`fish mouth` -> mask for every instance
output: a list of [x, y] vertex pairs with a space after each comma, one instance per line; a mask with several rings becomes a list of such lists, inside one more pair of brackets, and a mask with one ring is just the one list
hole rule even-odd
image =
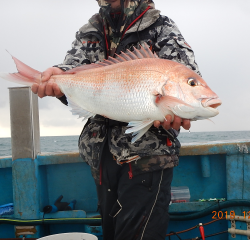
[[221, 105], [222, 103], [222, 101], [218, 98], [213, 99], [215, 98], [210, 98], [208, 99], [203, 99], [201, 102], [203, 107], [208, 108], [208, 107], [211, 108], [215, 109]]

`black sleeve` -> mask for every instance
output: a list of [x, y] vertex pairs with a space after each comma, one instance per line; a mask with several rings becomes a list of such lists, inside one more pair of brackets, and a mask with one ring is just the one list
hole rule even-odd
[[61, 96], [63, 97], [58, 98], [63, 104], [68, 105], [68, 103], [67, 99], [65, 95]]

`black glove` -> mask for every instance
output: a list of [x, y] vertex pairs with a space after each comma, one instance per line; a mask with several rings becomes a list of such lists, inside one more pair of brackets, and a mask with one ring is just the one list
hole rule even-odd
[[65, 202], [61, 202], [61, 201], [63, 197], [61, 194], [55, 202], [54, 205], [48, 205], [43, 208], [44, 213], [54, 213], [58, 211], [63, 211], [74, 210], [75, 208], [76, 200], [74, 200], [69, 203]]

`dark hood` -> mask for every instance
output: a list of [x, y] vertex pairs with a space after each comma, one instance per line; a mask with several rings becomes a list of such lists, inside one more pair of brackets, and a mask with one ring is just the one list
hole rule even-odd
[[[155, 8], [153, 1], [154, 0], [121, 0], [122, 10], [123, 8], [124, 13], [128, 19], [131, 15], [132, 15], [137, 7], [140, 6], [141, 10], [144, 11], [150, 4], [151, 8]], [[98, 3], [100, 7], [102, 12], [105, 12], [108, 8], [110, 11], [110, 4], [106, 3], [108, 2], [104, 0], [97, 0]]]
[[[120, 22], [118, 25], [118, 30], [119, 32], [123, 32], [125, 27], [129, 25], [134, 19], [144, 11], [145, 11], [148, 6], [152, 7], [150, 8], [155, 8], [154, 4], [152, 0], [120, 0], [121, 2], [121, 14], [120, 12], [121, 17]], [[97, 0], [100, 7], [100, 14], [108, 23], [113, 29], [114, 27], [110, 18], [111, 6], [104, 0]]]
[[102, 19], [105, 31], [106, 36], [109, 44], [109, 55], [113, 56], [121, 39], [125, 32], [128, 27], [144, 12], [149, 7], [153, 9], [155, 8], [153, 0], [121, 0], [121, 10], [119, 14], [115, 19], [111, 17], [111, 5], [106, 2], [108, 1], [102, 0], [97, 0], [100, 7], [99, 13]]

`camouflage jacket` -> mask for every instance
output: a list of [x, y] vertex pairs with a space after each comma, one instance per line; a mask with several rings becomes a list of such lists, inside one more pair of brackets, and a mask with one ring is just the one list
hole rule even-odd
[[[180, 144], [177, 138], [178, 132], [172, 129], [168, 131], [151, 127], [149, 131], [137, 141], [133, 144], [130, 143], [131, 139], [131, 135], [124, 134], [126, 128], [125, 124], [114, 121], [109, 121], [100, 116], [97, 116], [93, 119], [89, 119], [82, 132], [79, 139], [79, 149], [81, 157], [92, 167], [92, 172], [96, 172], [99, 167], [102, 150], [106, 140], [108, 141], [110, 150], [119, 165], [132, 160], [131, 165], [133, 170], [133, 174], [138, 174], [147, 171], [152, 171], [177, 166]], [[134, 46], [138, 47], [140, 43], [146, 42], [160, 58], [168, 59], [179, 62], [200, 74], [191, 48], [186, 42], [174, 22], [166, 16], [161, 16], [159, 11], [155, 9], [150, 9], [127, 30], [117, 46], [116, 53], [130, 49]], [[108, 57], [108, 52], [106, 46], [105, 32], [103, 30], [103, 22], [100, 14], [95, 14], [76, 34], [76, 38], [72, 44], [72, 49], [68, 51], [63, 63], [55, 66], [64, 70], [68, 70], [84, 64], [94, 63], [102, 60]], [[171, 140], [172, 146], [166, 146], [167, 138]], [[138, 18], [141, 13], [140, 11], [134, 14], [134, 19]], [[66, 97], [60, 99], [63, 103], [67, 104]], [[131, 24], [132, 19], [126, 24]]]

